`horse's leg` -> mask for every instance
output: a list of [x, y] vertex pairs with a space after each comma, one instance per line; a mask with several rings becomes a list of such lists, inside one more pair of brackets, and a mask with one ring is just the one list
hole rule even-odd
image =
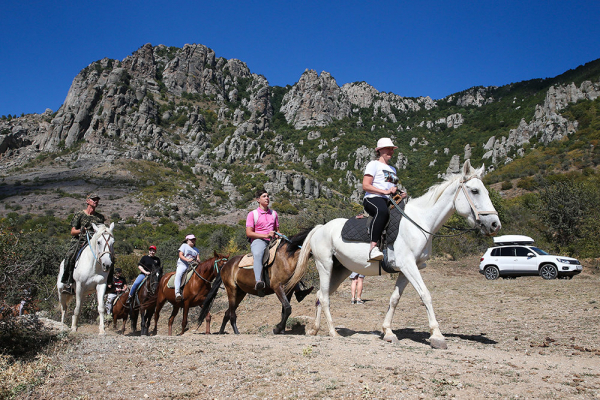
[[96, 286], [98, 305], [97, 307], [100, 319], [99, 324], [99, 335], [105, 335], [104, 319], [105, 309], [104, 300], [104, 296], [106, 289], [106, 283]]
[[283, 287], [280, 283], [275, 291], [275, 293], [282, 305], [281, 321], [279, 322], [273, 330], [273, 334], [277, 334], [285, 332], [286, 323], [288, 318], [292, 311], [292, 308], [286, 295]]
[[383, 339], [389, 342], [397, 342], [398, 340], [396, 336], [392, 330], [392, 319], [401, 296], [408, 283], [408, 281], [404, 275], [400, 273], [397, 279], [394, 290], [390, 298], [389, 307], [385, 318], [382, 326], [384, 335]]
[[156, 336], [157, 332], [157, 324], [159, 317], [160, 312], [166, 301], [166, 297], [163, 296], [161, 291], [158, 296], [157, 303], [154, 316], [154, 327], [153, 332]]
[[315, 324], [313, 335], [317, 335], [320, 325], [320, 316], [322, 310], [324, 312], [328, 325], [330, 336], [339, 336], [335, 329], [330, 311], [330, 294], [334, 292], [344, 280], [350, 275], [350, 271], [341, 264], [331, 259], [329, 268], [324, 262], [316, 261], [320, 279], [320, 289], [317, 293], [317, 314], [315, 320]]
[[186, 330], [187, 326], [187, 322], [188, 314], [190, 306], [190, 302], [186, 301], [184, 301], [183, 313], [182, 324], [182, 329], [180, 334], [183, 335]]
[[210, 329], [210, 325], [212, 317], [210, 313], [210, 311], [205, 318], [206, 329], [205, 332], [206, 335], [210, 335], [211, 334]]
[[225, 329], [227, 324], [230, 320], [230, 311], [228, 308], [224, 314], [224, 315], [221, 327], [219, 331], [219, 334], [223, 334], [225, 333]]
[[146, 324], [146, 309], [142, 308], [141, 304], [140, 306], [140, 331], [141, 331], [140, 335], [143, 336], [147, 335]]
[[414, 263], [401, 267], [401, 271], [416, 290], [426, 308], [429, 322], [430, 334], [430, 346], [434, 348], [443, 349], [447, 349], [447, 345], [445, 337], [442, 335], [433, 309], [431, 296], [429, 291], [425, 285], [417, 265]]
[[171, 315], [169, 318], [168, 323], [168, 335], [171, 336], [172, 334], [172, 326], [175, 318], [178, 313], [180, 307], [177, 304], [179, 303], [175, 303], [174, 305], [173, 303], [173, 307]]
[[82, 299], [81, 299], [84, 294], [82, 289], [82, 285], [77, 283], [76, 288], [76, 293], [75, 295], [76, 303], [73, 314], [72, 319], [71, 331], [76, 333], [77, 328], [77, 324], [78, 316], [80, 312]]

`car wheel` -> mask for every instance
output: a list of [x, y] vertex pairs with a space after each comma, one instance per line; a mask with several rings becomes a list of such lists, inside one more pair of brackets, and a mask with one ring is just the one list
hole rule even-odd
[[498, 268], [495, 266], [489, 266], [485, 268], [484, 273], [485, 277], [489, 280], [494, 280], [498, 279], [499, 275], [500, 275], [499, 272]]
[[556, 267], [553, 265], [549, 264], [545, 264], [540, 267], [540, 269], [539, 273], [542, 278], [548, 280], [556, 279], [558, 275], [558, 271]]

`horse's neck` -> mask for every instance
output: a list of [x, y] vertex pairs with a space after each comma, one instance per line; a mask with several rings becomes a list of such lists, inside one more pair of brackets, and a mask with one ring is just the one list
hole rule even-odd
[[431, 233], [435, 233], [439, 231], [447, 220], [451, 217], [455, 210], [453, 199], [460, 182], [456, 180], [447, 185], [437, 199], [432, 199], [433, 193], [428, 193], [407, 203], [405, 211], [407, 215], [421, 226], [425, 230]]

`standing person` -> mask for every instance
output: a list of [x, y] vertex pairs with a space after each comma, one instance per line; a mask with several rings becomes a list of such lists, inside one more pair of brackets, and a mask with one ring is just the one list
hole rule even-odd
[[361, 298], [363, 286], [363, 283], [365, 276], [354, 272], [350, 275], [351, 283], [351, 304], [364, 304], [364, 302]]
[[130, 304], [132, 298], [134, 294], [138, 287], [146, 276], [150, 275], [154, 269], [161, 267], [161, 262], [160, 258], [156, 256], [157, 248], [152, 244], [149, 248], [148, 255], [144, 255], [140, 260], [138, 264], [138, 268], [140, 272], [138, 276], [132, 285], [126, 304]]
[[200, 263], [199, 250], [195, 247], [196, 237], [192, 234], [188, 234], [178, 250], [178, 254], [179, 258], [177, 262], [177, 266], [175, 280], [175, 293], [176, 301], [182, 301], [183, 299], [181, 292], [181, 284], [182, 276], [189, 266], [189, 263], [194, 261]]
[[107, 298], [105, 305], [107, 315], [108, 314], [112, 314], [112, 310], [114, 299], [120, 295], [127, 290], [127, 286], [126, 279], [122, 275], [122, 268], [115, 268], [114, 273], [113, 280], [111, 284], [107, 285], [110, 290], [114, 288], [114, 292], [108, 293]]
[[71, 222], [71, 234], [72, 238], [64, 262], [64, 269], [61, 281], [64, 285], [62, 291], [68, 294], [75, 294], [74, 288], [73, 271], [75, 267], [76, 259], [78, 251], [87, 242], [86, 232], [93, 234], [93, 228], [92, 224], [104, 224], [105, 220], [104, 216], [96, 211], [100, 198], [97, 194], [93, 193], [86, 197], [86, 209], [75, 214]]
[[[388, 195], [393, 195], [398, 190], [397, 186], [399, 182], [398, 178], [396, 174], [396, 169], [388, 164], [393, 155], [396, 148], [390, 138], [382, 138], [377, 141], [376, 154], [376, 159], [369, 162], [366, 167], [364, 174], [362, 187], [365, 192], [363, 203], [365, 210], [373, 217], [372, 224], [370, 228], [371, 238], [369, 257], [368, 261], [381, 261], [384, 257], [382, 251], [377, 247], [377, 243], [380, 239], [383, 231], [388, 221], [389, 214], [388, 207]], [[406, 197], [406, 193], [402, 191], [400, 192], [402, 200]]]
[[258, 203], [258, 208], [250, 212], [247, 217], [246, 224], [246, 235], [251, 242], [251, 251], [253, 255], [253, 266], [255, 277], [255, 289], [260, 297], [264, 296], [265, 283], [261, 279], [263, 265], [262, 261], [265, 250], [269, 244], [270, 240], [274, 238], [276, 232], [279, 233], [279, 224], [277, 212], [269, 208], [270, 200], [270, 196], [266, 190], [261, 189], [256, 192], [256, 200]]

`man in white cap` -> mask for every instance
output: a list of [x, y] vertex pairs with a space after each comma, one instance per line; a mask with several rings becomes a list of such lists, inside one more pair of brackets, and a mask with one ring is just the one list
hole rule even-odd
[[196, 237], [192, 234], [188, 234], [178, 250], [179, 260], [178, 258], [175, 280], [175, 296], [177, 301], [182, 301], [183, 299], [181, 292], [181, 283], [182, 277], [189, 265], [189, 263], [194, 261], [200, 263], [199, 254], [199, 250], [195, 247]]

